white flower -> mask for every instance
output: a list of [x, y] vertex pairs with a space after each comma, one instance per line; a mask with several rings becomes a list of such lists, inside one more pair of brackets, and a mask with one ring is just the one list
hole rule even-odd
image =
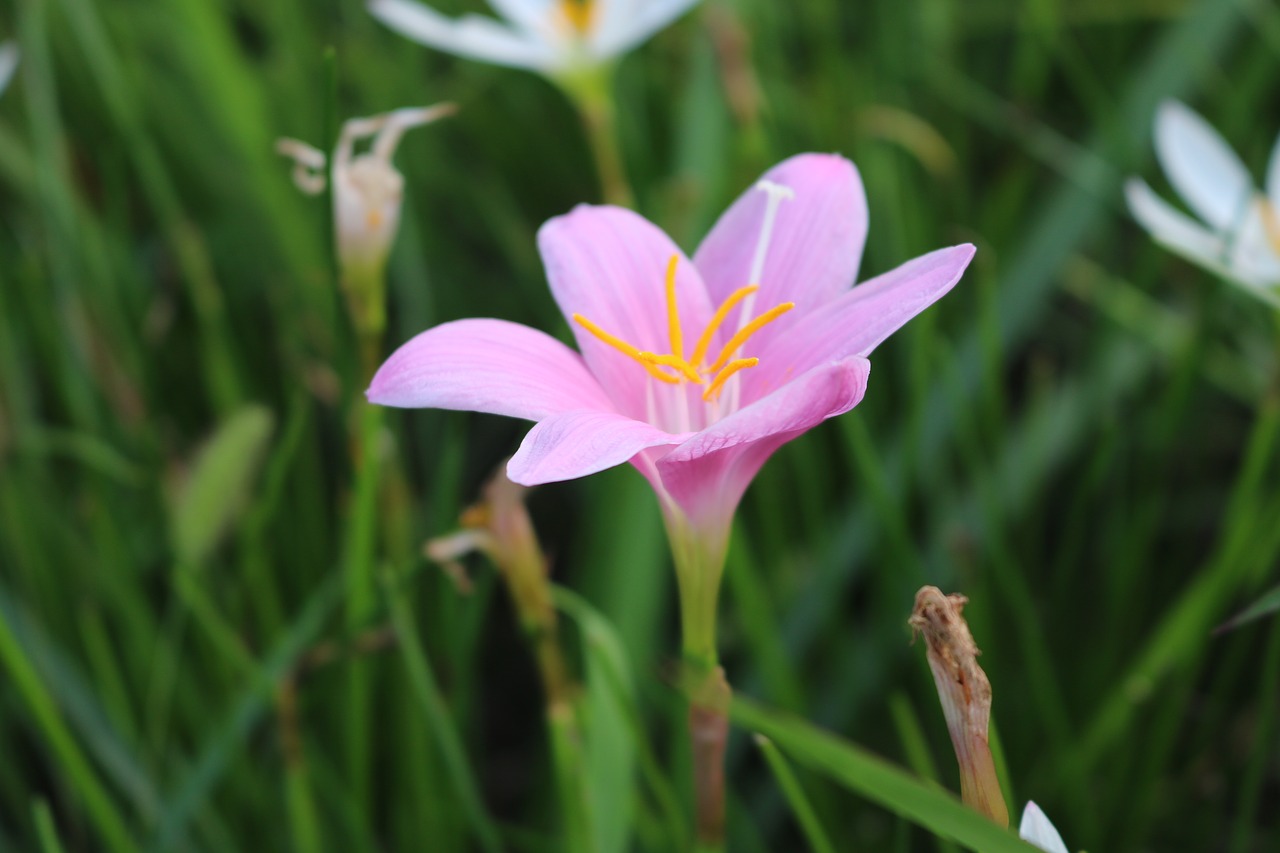
[[599, 66], [636, 46], [680, 16], [699, 0], [490, 0], [490, 4], [503, 21], [474, 14], [452, 19], [414, 0], [369, 0], [368, 7], [373, 15], [408, 38], [457, 55], [496, 64], [532, 70], [552, 77]]
[[1019, 830], [1020, 837], [1049, 853], [1069, 853], [1069, 852], [1059, 833], [1041, 809], [1033, 802], [1028, 802], [1024, 810]]
[[1223, 139], [1202, 117], [1177, 101], [1165, 101], [1158, 110], [1155, 125], [1156, 154], [1170, 182], [1200, 222], [1159, 198], [1143, 180], [1131, 179], [1125, 187], [1131, 213], [1162, 245], [1211, 271], [1237, 283], [1258, 297], [1280, 308], [1280, 222], [1280, 138], [1273, 149], [1268, 167], [1265, 193], [1259, 192], [1243, 163]]
[[[401, 109], [377, 116], [350, 120], [345, 123], [333, 156], [331, 168], [336, 243], [341, 266], [348, 275], [381, 270], [398, 227], [404, 180], [390, 161], [403, 133], [410, 128], [426, 124], [455, 111], [453, 104], [440, 104], [430, 107]], [[323, 152], [296, 140], [282, 139], [277, 142], [277, 151], [295, 160], [294, 181], [307, 194], [318, 194], [324, 190], [326, 157]], [[354, 154], [355, 143], [369, 137], [374, 137], [368, 151], [358, 155]]]
[[19, 52], [17, 45], [11, 41], [0, 45], [0, 94], [6, 89], [18, 64]]

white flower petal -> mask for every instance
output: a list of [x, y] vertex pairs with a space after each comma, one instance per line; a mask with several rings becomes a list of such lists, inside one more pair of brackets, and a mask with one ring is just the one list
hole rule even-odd
[[0, 46], [0, 93], [5, 90], [18, 64], [19, 52], [17, 45], [13, 42], [7, 42]]
[[1195, 262], [1207, 265], [1213, 264], [1222, 265], [1226, 252], [1226, 245], [1224, 240], [1162, 199], [1142, 180], [1132, 179], [1126, 183], [1125, 191], [1130, 210], [1139, 223], [1158, 241], [1175, 252]]
[[636, 0], [594, 0], [594, 24], [590, 39], [593, 53], [603, 58], [613, 55], [604, 50], [606, 46], [621, 43], [630, 29], [632, 20], [636, 17]]
[[1266, 175], [1266, 192], [1271, 204], [1280, 211], [1280, 136], [1278, 136], [1273, 146]]
[[1166, 100], [1159, 108], [1155, 128], [1155, 143], [1157, 155], [1171, 183], [1195, 213], [1211, 226], [1220, 231], [1231, 231], [1238, 221], [1253, 192], [1253, 182], [1241, 161], [1218, 133], [1200, 116], [1179, 102]]
[[699, 1], [697, 0], [648, 0], [642, 3], [636, 3], [629, 0], [614, 0], [610, 3], [604, 3], [600, 10], [601, 20], [592, 42], [593, 51], [598, 58], [602, 59], [621, 54], [637, 46], [671, 23]]
[[498, 14], [521, 29], [542, 39], [551, 39], [555, 34], [554, 17], [559, 0], [489, 0], [489, 4]]
[[1030, 842], [1048, 853], [1069, 853], [1069, 852], [1059, 833], [1040, 808], [1033, 802], [1028, 802], [1024, 810], [1020, 826], [1019, 833], [1021, 838]]
[[1246, 217], [1238, 240], [1233, 244], [1213, 233], [1160, 198], [1142, 181], [1134, 179], [1126, 183], [1126, 194], [1131, 212], [1158, 242], [1170, 250], [1216, 275], [1234, 282], [1251, 294], [1276, 307], [1280, 307], [1280, 296], [1270, 287], [1280, 281], [1280, 261], [1258, 255], [1256, 230], [1259, 216]]
[[557, 58], [554, 51], [541, 40], [506, 27], [491, 19], [472, 15], [453, 20], [413, 0], [369, 0], [368, 10], [385, 24], [410, 39], [461, 56], [506, 66], [542, 71], [554, 66]]
[[1263, 217], [1261, 206], [1265, 202], [1260, 196], [1256, 203], [1250, 207], [1233, 242], [1228, 247], [1228, 265], [1233, 275], [1244, 283], [1262, 287], [1273, 286], [1280, 283], [1280, 257], [1277, 253], [1277, 247]]

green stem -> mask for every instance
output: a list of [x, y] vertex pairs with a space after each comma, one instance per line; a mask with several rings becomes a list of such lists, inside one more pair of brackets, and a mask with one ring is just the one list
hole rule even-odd
[[606, 203], [627, 207], [634, 206], [634, 196], [627, 179], [616, 121], [616, 106], [612, 93], [612, 67], [606, 66], [566, 75], [557, 80], [578, 109], [597, 166], [603, 197]]
[[562, 829], [565, 841], [565, 850], [571, 853], [585, 853], [592, 850], [591, 816], [588, 809], [589, 787], [585, 772], [582, 735], [576, 705], [566, 702], [548, 703], [546, 712], [553, 765], [561, 811]]
[[276, 711], [285, 766], [285, 786], [287, 811], [294, 848], [299, 853], [320, 853], [324, 849], [319, 822], [311, 789], [297, 712], [297, 688], [293, 678], [285, 678], [276, 690]]
[[680, 510], [669, 506], [664, 514], [675, 563], [680, 595], [684, 660], [690, 706], [688, 720], [694, 781], [696, 850], [705, 853], [724, 850], [724, 757], [728, 736], [728, 711], [733, 693], [719, 664], [716, 647], [716, 622], [719, 587], [724, 568], [729, 522], [695, 527]]
[[1257, 825], [1257, 814], [1267, 770], [1275, 754], [1276, 709], [1277, 705], [1277, 684], [1274, 674], [1280, 666], [1280, 618], [1273, 620], [1260, 680], [1262, 687], [1258, 703], [1259, 712], [1254, 754], [1242, 778], [1238, 812], [1231, 847], [1233, 853], [1244, 853], [1251, 848]]
[[464, 745], [450, 713], [420, 639], [405, 590], [388, 577], [386, 587], [391, 620], [397, 634], [412, 688], [416, 694], [446, 766], [446, 771], [452, 778], [452, 787], [475, 834], [479, 847], [488, 853], [497, 853], [503, 849], [497, 829], [482, 800], [479, 787], [467, 761]]
[[[377, 442], [383, 419], [383, 410], [378, 406], [364, 405], [357, 414], [359, 421], [353, 451], [356, 474], [355, 493], [346, 531], [344, 562], [346, 589], [346, 627], [350, 636], [364, 627], [374, 609], [375, 589], [373, 572], [377, 541], [377, 513], [380, 472]], [[348, 784], [355, 802], [367, 806], [370, 797], [369, 714], [370, 669], [365, 661], [353, 661], [349, 669], [346, 725], [349, 733], [347, 755]]]

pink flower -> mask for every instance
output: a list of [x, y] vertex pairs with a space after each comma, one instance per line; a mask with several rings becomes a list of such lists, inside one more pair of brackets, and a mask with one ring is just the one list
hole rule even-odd
[[661, 230], [630, 210], [585, 205], [542, 226], [539, 244], [554, 297], [573, 330], [579, 353], [536, 329], [500, 320], [472, 319], [443, 324], [412, 339], [385, 361], [367, 392], [371, 402], [398, 407], [432, 407], [502, 414], [536, 422], [507, 468], [513, 482], [530, 485], [573, 479], [630, 461], [648, 480], [661, 500], [670, 529], [689, 527], [722, 546], [734, 511], [751, 479], [775, 450], [826, 419], [851, 410], [864, 396], [870, 365], [866, 357], [882, 340], [953, 287], [975, 253], [971, 244], [938, 250], [851, 289], [866, 239], [867, 211], [863, 187], [854, 165], [840, 156], [807, 153], [782, 162], [730, 207], [690, 260]]

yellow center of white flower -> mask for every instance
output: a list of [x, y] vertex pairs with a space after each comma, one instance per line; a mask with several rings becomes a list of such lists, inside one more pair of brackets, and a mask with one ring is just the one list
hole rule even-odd
[[673, 255], [668, 263], [666, 279], [666, 298], [670, 353], [660, 354], [644, 351], [611, 334], [582, 315], [575, 312], [572, 319], [601, 341], [635, 360], [655, 379], [668, 384], [679, 385], [684, 381], [707, 386], [702, 396], [705, 402], [716, 399], [727, 381], [740, 371], [758, 365], [758, 357], [733, 358], [756, 332], [795, 307], [793, 302], [782, 303], [743, 324], [721, 349], [717, 357], [707, 367], [703, 365], [714, 336], [734, 307], [759, 290], [759, 285], [748, 285], [731, 293], [715, 312], [700, 336], [691, 355], [685, 359], [682, 328], [679, 317], [676, 290], [677, 255]]
[[1280, 215], [1277, 211], [1276, 207], [1267, 197], [1258, 197], [1258, 204], [1260, 215], [1266, 236], [1273, 250], [1280, 256]]
[[580, 36], [586, 36], [590, 31], [594, 23], [596, 9], [593, 0], [559, 0], [559, 10], [561, 15]]

